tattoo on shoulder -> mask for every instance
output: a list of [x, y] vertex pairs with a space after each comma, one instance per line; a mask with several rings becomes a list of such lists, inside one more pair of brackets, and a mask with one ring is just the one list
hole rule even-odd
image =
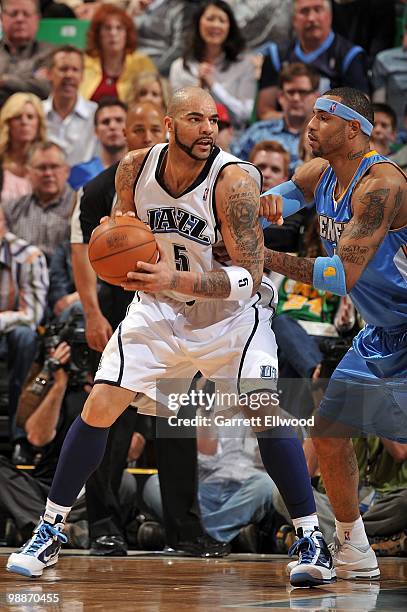
[[130, 153], [125, 156], [121, 161], [118, 168], [116, 176], [116, 186], [118, 190], [121, 189], [125, 190], [133, 188], [134, 182], [140, 169], [142, 163], [142, 159], [138, 156], [134, 156]]
[[388, 187], [383, 189], [379, 189], [366, 193], [360, 198], [360, 202], [365, 206], [359, 217], [359, 222], [349, 235], [349, 238], [355, 239], [359, 239], [373, 235], [376, 230], [381, 226], [383, 222], [386, 204], [389, 197], [390, 190]]

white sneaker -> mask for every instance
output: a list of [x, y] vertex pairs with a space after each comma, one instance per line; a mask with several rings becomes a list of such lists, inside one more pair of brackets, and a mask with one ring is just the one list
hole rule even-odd
[[62, 532], [63, 525], [60, 523], [53, 525], [46, 522], [44, 522], [42, 518], [34, 531], [33, 535], [21, 549], [16, 552], [11, 554], [7, 563], [7, 570], [19, 574], [30, 577], [38, 577], [42, 575], [44, 569], [57, 564], [59, 552], [61, 547], [61, 543], [66, 543], [68, 539]]
[[335, 534], [334, 539], [334, 543], [329, 545], [330, 550], [332, 554], [337, 576], [342, 579], [376, 579], [380, 578], [380, 571], [375, 553], [369, 544], [364, 547], [357, 547], [347, 542], [341, 545]]
[[311, 587], [336, 582], [336, 575], [331, 554], [320, 531], [316, 528], [310, 535], [304, 536], [302, 528], [297, 529], [297, 540], [290, 549], [288, 553], [291, 556], [297, 553], [299, 558], [290, 571], [290, 582], [292, 586], [299, 587]]

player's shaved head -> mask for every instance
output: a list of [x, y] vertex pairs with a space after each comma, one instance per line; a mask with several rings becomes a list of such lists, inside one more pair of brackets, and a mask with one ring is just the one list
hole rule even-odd
[[213, 113], [217, 113], [214, 99], [207, 91], [199, 87], [193, 86], [183, 88], [179, 89], [174, 92], [168, 106], [167, 114], [171, 117], [175, 117], [183, 113], [192, 109], [197, 110], [203, 105], [213, 105]]

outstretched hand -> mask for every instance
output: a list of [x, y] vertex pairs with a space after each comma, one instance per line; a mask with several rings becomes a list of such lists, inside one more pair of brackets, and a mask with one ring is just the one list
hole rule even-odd
[[177, 271], [174, 270], [172, 264], [161, 248], [157, 245], [159, 252], [159, 259], [156, 264], [146, 263], [141, 261], [137, 262], [137, 271], [127, 272], [127, 282], [121, 284], [122, 288], [128, 291], [141, 291], [153, 293], [176, 288]]

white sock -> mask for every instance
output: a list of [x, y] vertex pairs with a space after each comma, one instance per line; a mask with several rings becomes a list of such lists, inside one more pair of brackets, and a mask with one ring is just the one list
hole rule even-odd
[[48, 499], [47, 500], [46, 506], [43, 517], [43, 520], [53, 525], [57, 523], [65, 522], [67, 516], [71, 509], [71, 507], [67, 507], [61, 506], [55, 503]]
[[319, 528], [319, 524], [317, 514], [312, 514], [314, 515], [310, 515], [293, 519], [292, 520], [296, 532], [297, 534], [298, 528], [302, 528], [304, 536], [309, 535], [316, 529], [314, 528]]
[[361, 515], [357, 520], [352, 522], [342, 522], [335, 520], [336, 534], [340, 544], [349, 543], [357, 547], [364, 547], [370, 545], [366, 533]]

